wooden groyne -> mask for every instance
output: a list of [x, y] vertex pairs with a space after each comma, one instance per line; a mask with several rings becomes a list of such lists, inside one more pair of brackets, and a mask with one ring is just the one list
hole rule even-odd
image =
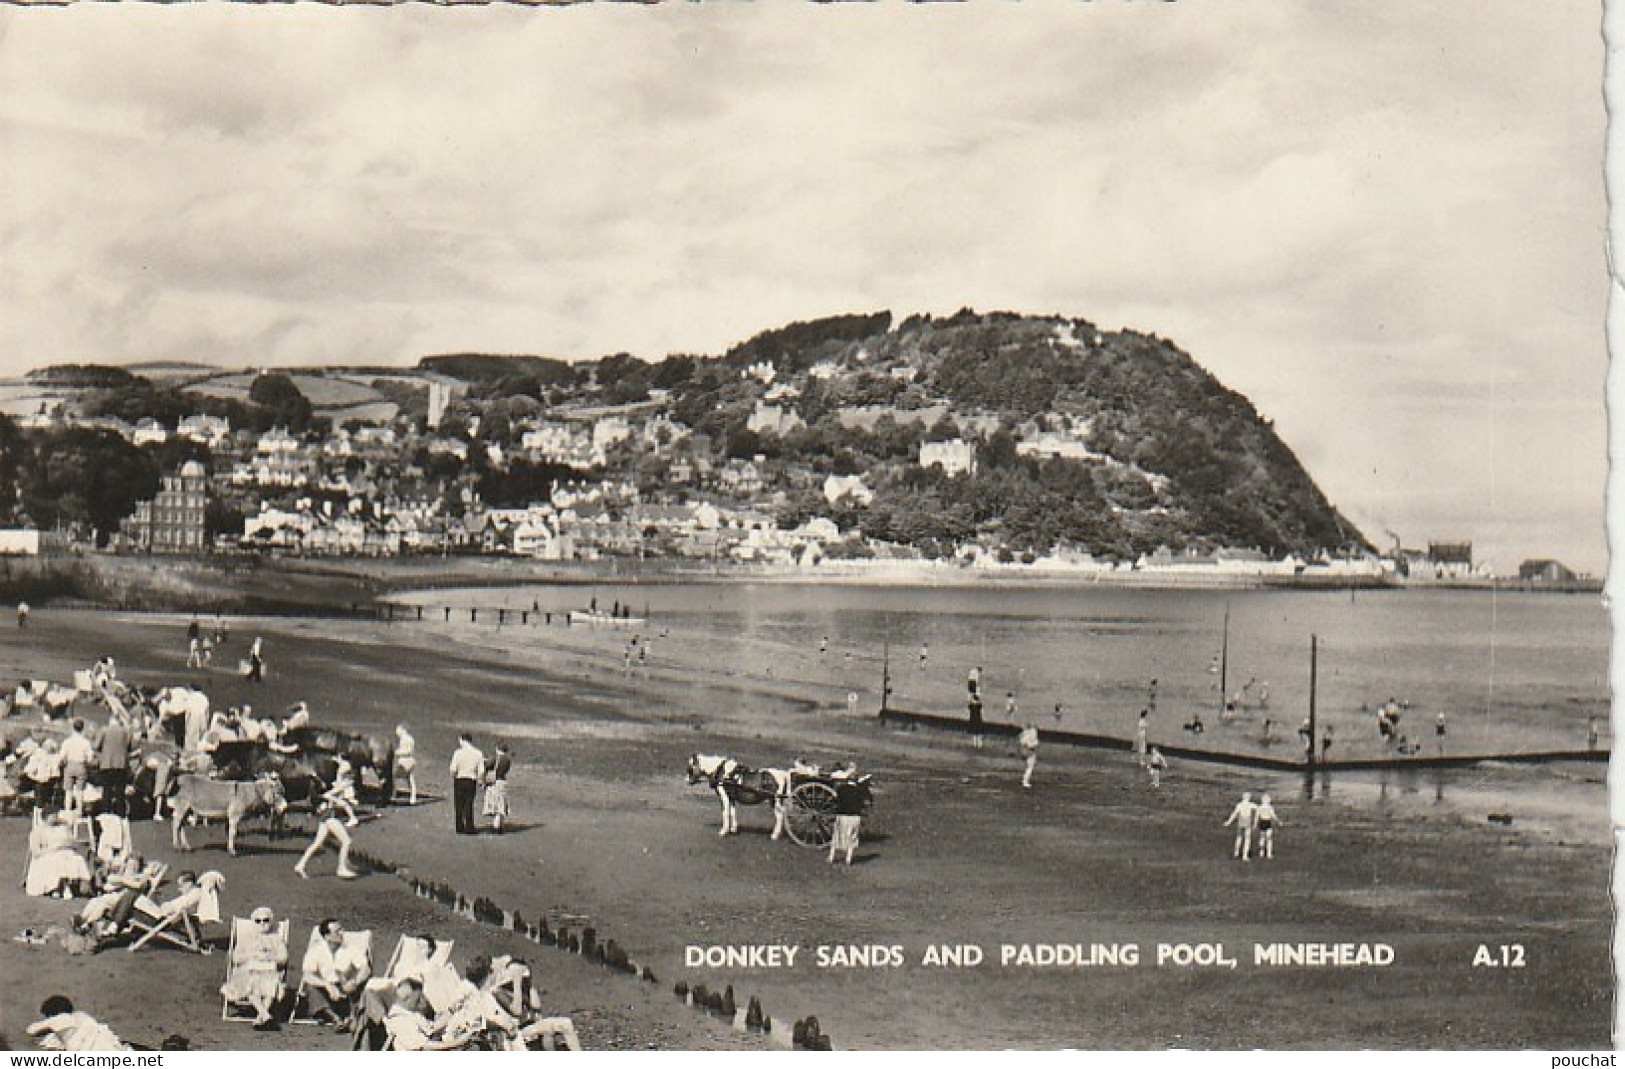
[[[1396, 769], [1435, 769], [1468, 767], [1490, 762], [1509, 764], [1535, 765], [1570, 762], [1607, 764], [1610, 754], [1605, 748], [1562, 751], [1523, 751], [1496, 753], [1397, 756], [1380, 758], [1304, 761], [1157, 743], [1157, 747], [1166, 757], [1282, 773], [1361, 771]], [[1125, 753], [1132, 750], [1132, 741], [1119, 737], [1080, 732], [1040, 728], [1040, 742]], [[961, 734], [967, 733], [967, 719], [889, 708], [881, 708], [878, 719], [885, 724], [929, 727]], [[1019, 734], [1020, 725], [998, 722], [983, 722], [983, 735], [1013, 738]]]

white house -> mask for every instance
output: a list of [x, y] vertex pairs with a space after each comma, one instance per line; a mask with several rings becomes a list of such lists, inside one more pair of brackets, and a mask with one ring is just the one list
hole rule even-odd
[[0, 556], [34, 556], [40, 553], [40, 531], [32, 529], [0, 529]]
[[511, 533], [513, 553], [538, 559], [559, 561], [572, 559], [574, 555], [574, 536], [562, 534], [545, 523], [526, 521], [515, 526]]
[[866, 485], [861, 475], [842, 476], [833, 474], [826, 477], [822, 488], [825, 499], [832, 505], [844, 498], [848, 498], [860, 505], [869, 505], [873, 499], [873, 493]]
[[605, 416], [594, 421], [592, 432], [592, 444], [595, 450], [605, 450], [630, 436], [631, 430], [628, 420], [622, 416]]
[[758, 402], [747, 422], [747, 427], [750, 431], [761, 434], [785, 435], [798, 428], [805, 426], [804, 422], [794, 410], [777, 405]]
[[1089, 449], [1083, 441], [1071, 435], [1059, 432], [1048, 431], [1034, 434], [1017, 443], [1016, 450], [1018, 455], [1031, 456], [1043, 459], [1058, 458], [1082, 460], [1099, 459], [1101, 455]]
[[230, 434], [230, 427], [228, 419], [205, 414], [186, 416], [179, 421], [176, 431], [177, 436], [205, 444], [213, 448], [223, 444]]
[[169, 432], [163, 425], [150, 418], [140, 420], [131, 433], [130, 440], [135, 446], [156, 445], [162, 444], [168, 440]]
[[921, 444], [919, 464], [923, 467], [939, 466], [949, 476], [965, 473], [973, 473], [976, 467], [975, 445], [958, 438], [942, 442], [927, 442]]

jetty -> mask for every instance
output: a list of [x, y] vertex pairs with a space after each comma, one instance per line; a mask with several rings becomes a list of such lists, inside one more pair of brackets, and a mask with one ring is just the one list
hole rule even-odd
[[[1392, 757], [1306, 760], [1274, 757], [1159, 743], [1157, 748], [1167, 757], [1274, 772], [1361, 771], [1392, 769], [1433, 769], [1469, 767], [1487, 763], [1533, 765], [1575, 762], [1606, 764], [1611, 756], [1607, 748], [1489, 753], [1396, 755]], [[881, 723], [894, 726], [924, 727], [966, 734], [968, 721], [963, 717], [902, 710], [883, 705], [877, 716]], [[1131, 752], [1133, 742], [1128, 738], [1056, 729], [1039, 728], [1040, 742], [1107, 751]], [[982, 734], [1015, 738], [1022, 728], [1015, 723], [983, 722]]]

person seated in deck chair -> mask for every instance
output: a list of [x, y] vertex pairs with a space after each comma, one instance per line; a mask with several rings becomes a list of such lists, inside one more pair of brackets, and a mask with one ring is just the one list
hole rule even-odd
[[28, 841], [29, 857], [25, 878], [25, 892], [32, 897], [72, 897], [89, 889], [93, 872], [79, 846], [74, 832], [72, 811], [63, 810], [53, 818], [45, 818], [37, 808], [33, 814], [33, 824]]
[[[543, 1016], [543, 1006], [540, 994], [533, 985], [531, 971], [525, 960], [503, 956], [492, 960], [489, 975], [479, 984], [500, 1009], [520, 1023], [515, 1036], [515, 1049], [531, 1049], [533, 1043], [540, 1042], [542, 1049], [550, 1051], [560, 1048], [575, 1051], [582, 1050], [573, 1021], [567, 1016]], [[469, 978], [474, 979], [474, 967], [470, 965]]]
[[419, 979], [409, 977], [396, 984], [394, 1001], [384, 1018], [384, 1027], [389, 1037], [392, 1048], [398, 1051], [437, 1051], [461, 1049], [466, 1046], [469, 1036], [444, 1030], [444, 1026], [439, 1027], [425, 1014], [429, 1007], [423, 993], [423, 984]]
[[174, 895], [160, 903], [151, 896], [164, 867], [156, 864], [143, 873], [144, 889], [124, 892], [104, 917], [97, 917], [94, 900], [75, 920], [97, 926], [98, 948], [141, 933], [132, 945], [132, 949], [159, 937], [172, 944], [203, 952], [195, 924], [219, 922], [219, 892], [225, 881], [219, 872], [211, 870], [201, 876], [186, 870], [177, 876]]
[[369, 963], [351, 946], [346, 945], [344, 928], [335, 918], [326, 918], [318, 924], [319, 938], [313, 940], [303, 959], [301, 967], [306, 999], [312, 1016], [329, 1024], [346, 1024], [354, 1010], [355, 999], [369, 978], [371, 971]]
[[[127, 855], [116, 869], [109, 871], [101, 893], [91, 898], [73, 919], [74, 929], [84, 932], [94, 931], [99, 935], [111, 935], [117, 932], [128, 919], [138, 900], [151, 886], [154, 876], [161, 866], [147, 867], [137, 855]], [[185, 873], [190, 878], [195, 884], [195, 877], [190, 873]]]
[[517, 1040], [519, 1019], [508, 1012], [493, 995], [491, 984], [493, 973], [491, 957], [481, 954], [467, 965], [466, 974], [453, 990], [452, 1005], [448, 1012], [442, 1008], [447, 1027], [453, 1032], [480, 1035], [491, 1045], [503, 1050]]
[[271, 1030], [277, 1025], [272, 1016], [272, 1008], [283, 996], [282, 972], [288, 956], [287, 946], [276, 930], [274, 911], [262, 905], [249, 914], [254, 928], [253, 933], [239, 940], [234, 948], [230, 981], [222, 987], [222, 993], [229, 1001], [245, 1003], [252, 1007], [256, 1015], [253, 1027], [257, 1030]]

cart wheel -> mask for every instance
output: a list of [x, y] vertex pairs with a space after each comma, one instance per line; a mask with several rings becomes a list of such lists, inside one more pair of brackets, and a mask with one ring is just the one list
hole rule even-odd
[[787, 830], [792, 840], [803, 847], [826, 847], [833, 837], [836, 814], [836, 791], [829, 785], [818, 782], [807, 782], [794, 788], [788, 801]]

